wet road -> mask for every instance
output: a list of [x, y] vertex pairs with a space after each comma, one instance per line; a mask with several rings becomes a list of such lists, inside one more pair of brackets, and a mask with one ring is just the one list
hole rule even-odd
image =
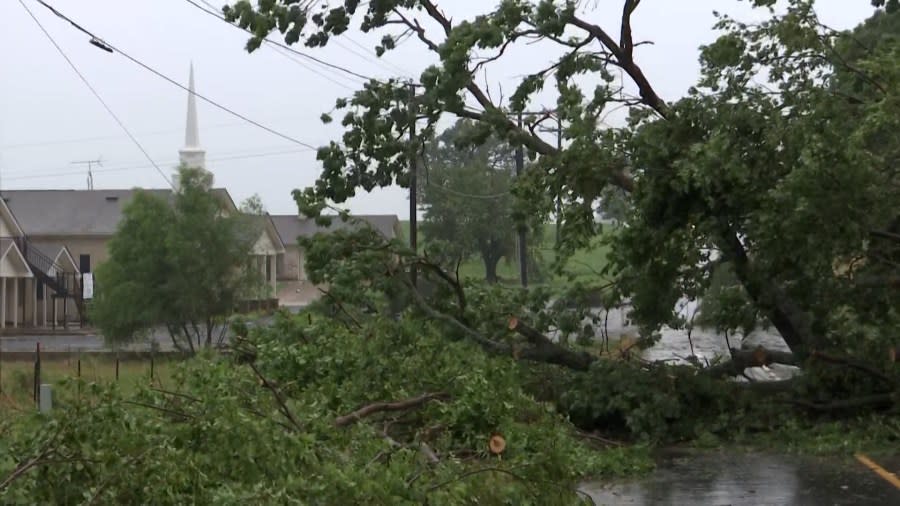
[[[73, 352], [82, 351], [86, 352], [97, 351], [112, 351], [102, 336], [94, 332], [87, 332], [82, 334], [69, 334], [10, 336], [0, 337], [0, 351], [9, 352], [31, 352], [35, 350], [36, 344], [40, 342], [42, 351], [69, 351]], [[157, 329], [142, 341], [122, 346], [120, 350], [150, 351], [154, 347], [158, 350], [169, 351], [174, 349], [171, 339], [167, 331], [163, 329]], [[268, 325], [273, 320], [273, 316], [265, 316], [249, 323], [249, 325]], [[226, 342], [228, 335], [226, 331]]]
[[[763, 454], [746, 454], [704, 453], [700, 454], [670, 454], [660, 458], [657, 469], [650, 475], [638, 481], [615, 483], [592, 482], [584, 485], [583, 490], [589, 494], [597, 505], [629, 505], [636, 506], [681, 505], [779, 506], [784, 505], [807, 506], [877, 506], [900, 505], [900, 491], [852, 458], [824, 458]], [[896, 471], [885, 463], [895, 463], [896, 459], [877, 459], [891, 471]]]

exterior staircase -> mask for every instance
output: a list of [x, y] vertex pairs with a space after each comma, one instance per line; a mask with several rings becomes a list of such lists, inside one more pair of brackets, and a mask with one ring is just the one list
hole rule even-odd
[[[45, 287], [45, 297], [48, 288], [54, 292], [53, 299], [73, 299], [78, 312], [78, 318], [83, 328], [85, 320], [85, 305], [79, 277], [75, 272], [67, 272], [52, 259], [47, 256], [36, 247], [25, 237], [18, 237], [15, 241], [25, 260], [35, 276]], [[64, 326], [68, 325], [66, 312], [68, 305], [63, 303], [63, 322]], [[56, 322], [54, 318], [54, 328]]]

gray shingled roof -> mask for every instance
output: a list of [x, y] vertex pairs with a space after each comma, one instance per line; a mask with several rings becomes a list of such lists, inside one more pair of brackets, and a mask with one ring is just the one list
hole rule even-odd
[[[123, 208], [132, 198], [136, 190], [5, 190], [0, 193], [25, 233], [30, 236], [108, 236], [114, 234], [121, 218]], [[170, 200], [173, 194], [170, 189], [142, 189], [144, 191]], [[232, 200], [226, 189], [213, 189], [222, 197]]]
[[[327, 227], [316, 225], [315, 220], [294, 215], [271, 215], [272, 220], [285, 245], [296, 245], [298, 237], [311, 237], [320, 232], [330, 232], [349, 228], [355, 226], [352, 219], [345, 222], [338, 218], [332, 219], [331, 225]], [[399, 222], [397, 215], [352, 215], [353, 218], [361, 219], [367, 222], [383, 235], [390, 239], [396, 238], [396, 227]]]

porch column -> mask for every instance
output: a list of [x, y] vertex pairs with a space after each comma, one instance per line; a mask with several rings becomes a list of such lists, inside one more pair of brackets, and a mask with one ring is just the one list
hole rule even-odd
[[14, 301], [13, 320], [13, 327], [16, 328], [18, 327], [19, 303], [19, 290], [20, 278], [14, 278], [14, 282], [13, 297]]
[[37, 285], [38, 281], [37, 278], [31, 278], [32, 294], [33, 303], [32, 306], [32, 325], [37, 328]]
[[42, 311], [43, 317], [43, 325], [45, 328], [48, 326], [47, 321], [47, 301], [48, 291], [46, 286], [44, 286], [43, 289], [42, 305], [43, 305]]
[[[266, 281], [265, 260], [265, 255], [257, 255], [257, 263], [258, 273], [259, 279]], [[258, 293], [257, 296], [262, 295]]]
[[2, 304], [0, 304], [0, 328], [6, 328], [6, 309], [8, 301], [7, 298], [7, 278], [3, 276], [2, 281], [2, 290], [0, 290], [2, 293]]
[[271, 261], [272, 265], [271, 272], [271, 281], [273, 292], [273, 298], [277, 298], [277, 254], [271, 256]]

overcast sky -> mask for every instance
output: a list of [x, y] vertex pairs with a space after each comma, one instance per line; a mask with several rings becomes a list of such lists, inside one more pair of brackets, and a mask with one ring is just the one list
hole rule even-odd
[[[244, 49], [246, 34], [202, 12], [183, 0], [46, 0], [92, 32], [155, 69], [186, 85], [190, 61], [195, 65], [197, 92], [287, 135], [316, 146], [338, 139], [342, 130], [336, 125], [323, 126], [318, 117], [331, 109], [336, 97], [349, 96], [361, 81], [301, 59], [302, 63], [265, 47], [250, 55]], [[16, 0], [0, 1], [0, 70], [0, 188], [86, 188], [86, 171], [73, 161], [101, 159], [103, 166], [95, 168], [95, 188], [166, 187], [165, 181], [127, 137], [62, 58]], [[109, 54], [89, 44], [88, 38], [32, 0], [24, 0], [67, 54], [163, 170], [172, 173], [184, 138], [187, 93], [116, 54]], [[217, 185], [226, 187], [237, 202], [258, 192], [270, 212], [277, 214], [297, 213], [289, 191], [313, 183], [320, 168], [313, 152], [246, 123], [199, 100], [200, 138]], [[713, 41], [714, 8], [750, 21], [762, 15], [738, 0], [644, 0], [633, 21], [635, 39], [655, 41], [636, 50], [636, 59], [664, 99], [676, 100], [697, 80], [697, 46]], [[371, 76], [417, 75], [436, 59], [412, 39], [380, 61], [369, 52], [375, 38], [353, 31], [341, 44], [307, 51], [320, 58]], [[521, 47], [490, 68], [488, 78], [496, 92], [511, 93], [518, 77], [551, 61], [558, 52], [549, 45]], [[835, 28], [850, 28], [872, 13], [869, 0], [819, 0], [817, 9], [823, 21]], [[406, 192], [394, 188], [355, 198], [349, 207], [356, 213], [407, 213]], [[592, 0], [585, 16], [615, 33], [622, 0]], [[445, 0], [439, 3], [454, 21], [474, 17], [496, 3], [491, 0]]]

